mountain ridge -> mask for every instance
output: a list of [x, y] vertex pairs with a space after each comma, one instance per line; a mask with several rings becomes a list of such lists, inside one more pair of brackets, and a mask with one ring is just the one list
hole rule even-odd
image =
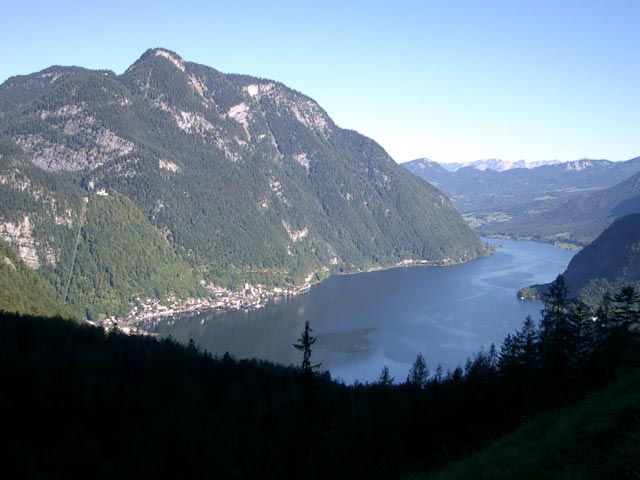
[[604, 159], [595, 159], [583, 158], [576, 160], [571, 160], [567, 161], [557, 160], [528, 161], [523, 159], [515, 161], [507, 161], [499, 159], [480, 159], [475, 161], [459, 162], [440, 162], [424, 157], [400, 163], [412, 172], [412, 169], [424, 169], [427, 164], [437, 164], [445, 170], [449, 172], [454, 173], [463, 168], [470, 167], [481, 171], [492, 170], [498, 172], [502, 172], [515, 169], [526, 169], [530, 170], [542, 167], [556, 165], [565, 165], [567, 170], [586, 168], [594, 163], [603, 164], [610, 164], [615, 162]]
[[[127, 198], [152, 230], [160, 232], [175, 254], [190, 266], [198, 280], [239, 288], [247, 281], [278, 285], [300, 284], [311, 275], [317, 279], [332, 273], [360, 271], [410, 260], [447, 264], [465, 261], [488, 253], [488, 249], [466, 225], [444, 194], [399, 167], [376, 142], [353, 131], [339, 128], [314, 100], [276, 81], [236, 74], [225, 74], [210, 67], [189, 62], [167, 49], [149, 49], [120, 76], [108, 70], [90, 70], [77, 67], [54, 67], [27, 76], [13, 77], [0, 86], [0, 135], [21, 151], [0, 158], [0, 175], [6, 178], [0, 193], [6, 208], [0, 209], [0, 224], [23, 222], [26, 216], [38, 219], [38, 228], [30, 232], [43, 274], [59, 293], [72, 255], [82, 209], [81, 198], [114, 191]], [[31, 185], [22, 190], [16, 175]], [[35, 183], [41, 193], [34, 194]]]

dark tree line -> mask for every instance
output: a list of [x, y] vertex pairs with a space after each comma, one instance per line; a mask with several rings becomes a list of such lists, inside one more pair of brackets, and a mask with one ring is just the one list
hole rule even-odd
[[551, 286], [548, 295], [544, 298], [545, 306], [541, 313], [540, 323], [537, 327], [531, 318], [527, 318], [521, 330], [507, 337], [502, 345], [498, 370], [502, 383], [512, 388], [517, 386], [523, 402], [528, 398], [537, 398], [535, 391], [545, 391], [544, 405], [554, 405], [569, 400], [571, 395], [575, 395], [607, 380], [618, 370], [637, 358], [637, 351], [640, 344], [640, 297], [633, 287], [626, 287], [614, 296], [606, 294], [597, 306], [591, 308], [581, 301], [568, 299], [568, 290], [563, 277], [559, 276]]
[[89, 472], [94, 477], [175, 475], [180, 477], [253, 478], [400, 478], [414, 472], [427, 472], [486, 445], [540, 411], [574, 402], [626, 370], [638, 367], [639, 297], [633, 288], [605, 297], [594, 310], [569, 300], [560, 277], [547, 298], [539, 325], [530, 318], [498, 347], [475, 354], [464, 366], [445, 373], [438, 367], [432, 375], [420, 355], [405, 382], [396, 384], [388, 368], [384, 368], [378, 383], [347, 386], [331, 380], [328, 374], [312, 369], [311, 348], [314, 340], [309, 326], [299, 341], [306, 369], [283, 367], [255, 360], [237, 360], [228, 355], [216, 358], [192, 345], [183, 346], [170, 339], [131, 337], [53, 319], [0, 314], [0, 377], [3, 383], [0, 411], [5, 412], [4, 431], [11, 444], [2, 452], [5, 468], [17, 468], [20, 478], [60, 477]]

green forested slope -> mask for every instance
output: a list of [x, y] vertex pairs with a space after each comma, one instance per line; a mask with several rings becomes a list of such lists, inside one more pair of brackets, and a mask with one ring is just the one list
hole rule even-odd
[[25, 266], [13, 248], [0, 238], [0, 311], [13, 312], [22, 314], [46, 316], [63, 316], [69, 318], [74, 317], [72, 310], [55, 298], [51, 288], [39, 278], [37, 274]]
[[585, 296], [599, 299], [605, 291], [614, 292], [624, 286], [640, 282], [640, 214], [632, 214], [618, 219], [573, 258], [564, 274], [566, 280], [572, 292], [576, 293], [580, 292]]
[[[72, 310], [76, 316], [95, 319], [99, 315], [124, 315], [136, 296], [163, 298], [171, 293], [182, 297], [207, 294], [198, 283], [201, 277], [176, 254], [162, 234], [137, 208], [132, 201], [114, 191], [101, 195], [86, 191], [81, 187], [82, 177], [74, 173], [63, 172], [47, 173], [30, 163], [22, 150], [5, 137], [0, 145], [0, 175], [7, 180], [0, 185], [0, 214], [4, 222], [4, 233], [11, 232], [11, 240], [19, 244], [26, 244], [31, 254], [31, 276], [38, 279], [52, 291], [61, 304], [66, 298], [68, 305], [63, 311], [68, 315]], [[42, 310], [28, 313], [46, 314]], [[52, 309], [49, 313], [56, 314], [60, 310]], [[32, 294], [21, 290], [25, 296]]]
[[[600, 299], [604, 293], [617, 291], [628, 285], [640, 286], [640, 214], [631, 214], [618, 219], [596, 238], [593, 242], [586, 246], [574, 256], [563, 275], [566, 281], [571, 296], [580, 297], [592, 303]], [[548, 285], [536, 285], [532, 288], [539, 293], [543, 293], [548, 289]]]
[[180, 298], [196, 295], [205, 295], [206, 291], [201, 287], [191, 269], [176, 255], [156, 228], [152, 226], [129, 199], [115, 192], [111, 192], [107, 195], [89, 197], [80, 237], [74, 270], [70, 282], [68, 295], [71, 306], [91, 319], [95, 319], [99, 313], [124, 316], [131, 301], [135, 296], [163, 298], [173, 293]]

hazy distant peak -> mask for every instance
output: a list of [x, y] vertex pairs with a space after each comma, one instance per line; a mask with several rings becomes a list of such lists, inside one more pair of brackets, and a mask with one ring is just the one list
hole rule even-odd
[[453, 172], [465, 167], [471, 167], [483, 171], [488, 169], [500, 172], [513, 169], [520, 168], [530, 169], [542, 166], [563, 163], [558, 160], [536, 161], [527, 161], [523, 160], [513, 161], [506, 161], [498, 159], [482, 159], [472, 162], [467, 162], [440, 164], [446, 169]]
[[445, 174], [451, 171], [447, 169], [448, 164], [442, 164], [427, 158], [421, 158], [406, 162], [401, 165], [405, 168], [420, 176], [428, 173], [426, 172], [434, 173]]
[[450, 172], [456, 172], [463, 168], [473, 168], [480, 171], [491, 170], [499, 172], [516, 169], [532, 169], [544, 166], [557, 165], [562, 165], [565, 171], [580, 171], [598, 165], [602, 165], [612, 163], [607, 160], [601, 160], [583, 159], [566, 162], [558, 160], [528, 161], [524, 160], [508, 161], [493, 158], [489, 159], [484, 159], [468, 162], [459, 162], [443, 163], [432, 160], [425, 157], [410, 161], [405, 163], [412, 166], [416, 169], [423, 170], [427, 168], [433, 168], [437, 165]]
[[613, 163], [611, 161], [605, 160], [601, 160], [579, 159], [581, 160], [566, 162], [564, 164], [564, 171], [581, 171], [586, 169], [592, 167], [597, 164], [602, 165]]
[[409, 161], [403, 163], [412, 164], [416, 166], [416, 168], [424, 169], [428, 166], [438, 165], [442, 166], [444, 165], [437, 162], [425, 157], [426, 158], [421, 158]]
[[[525, 169], [533, 169], [545, 166], [558, 165], [565, 171], [581, 171], [592, 167], [609, 165], [613, 163], [611, 160], [582, 158], [578, 160], [570, 161], [553, 160], [533, 161], [520, 160], [516, 161], [506, 161], [498, 159], [484, 159], [468, 162], [453, 162], [447, 163], [434, 161], [425, 157], [403, 163], [408, 166], [410, 165], [417, 169], [423, 170], [428, 167], [433, 169], [436, 164], [450, 172], [456, 172], [460, 169], [470, 167], [480, 171], [491, 170], [499, 172], [520, 168]], [[639, 160], [639, 157], [630, 160]]]

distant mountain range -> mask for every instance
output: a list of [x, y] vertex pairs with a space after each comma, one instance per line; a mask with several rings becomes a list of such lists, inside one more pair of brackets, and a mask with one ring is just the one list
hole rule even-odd
[[552, 201], [527, 204], [512, 210], [510, 218], [503, 218], [496, 222], [488, 222], [478, 226], [477, 230], [484, 234], [514, 237], [530, 237], [544, 241], [572, 243], [581, 246], [586, 245], [596, 238], [600, 233], [616, 219], [632, 213], [640, 212], [640, 172], [612, 187], [588, 193], [579, 193]]
[[623, 162], [615, 162], [604, 160], [582, 160], [544, 165], [532, 168], [518, 168], [499, 171], [488, 168], [483, 170], [472, 166], [461, 167], [454, 172], [447, 170], [444, 165], [425, 159], [421, 159], [401, 164], [404, 168], [441, 189], [452, 199], [457, 209], [464, 213], [514, 206], [534, 201], [548, 201], [579, 192], [592, 191], [610, 187], [625, 180], [640, 170], [640, 157]]
[[517, 168], [501, 171], [489, 169], [482, 170], [469, 166], [450, 172], [438, 163], [423, 159], [401, 164], [408, 170], [441, 189], [451, 197], [457, 209], [465, 214], [468, 221], [481, 234], [535, 239], [555, 243], [569, 243], [582, 246], [590, 242], [617, 217], [637, 211], [639, 202], [634, 198], [640, 194], [635, 176], [640, 170], [640, 157], [626, 161], [616, 162], [604, 160], [583, 160], [545, 165], [529, 169]]
[[[482, 159], [477, 161], [465, 162], [439, 163], [442, 167], [451, 172], [455, 172], [461, 168], [472, 167], [481, 170], [486, 170], [488, 169], [500, 172], [513, 169], [520, 168], [530, 169], [547, 165], [553, 165], [564, 162], [558, 160], [536, 161], [527, 161], [523, 160], [513, 161], [506, 161], [498, 159]], [[408, 163], [426, 161], [432, 162], [431, 160], [424, 158], [406, 162]]]
[[240, 288], [246, 282], [261, 282], [268, 286], [308, 283], [334, 273], [360, 271], [410, 260], [439, 264], [462, 262], [486, 253], [486, 247], [439, 190], [411, 175], [393, 161], [378, 144], [354, 131], [340, 129], [314, 100], [275, 81], [241, 75], [230, 75], [185, 60], [170, 50], [157, 48], [148, 51], [120, 76], [110, 71], [56, 66], [31, 75], [12, 77], [0, 86], [0, 236], [16, 249], [27, 266], [38, 271], [62, 300], [66, 297], [80, 315], [119, 314], [138, 296], [202, 295], [204, 283]]

